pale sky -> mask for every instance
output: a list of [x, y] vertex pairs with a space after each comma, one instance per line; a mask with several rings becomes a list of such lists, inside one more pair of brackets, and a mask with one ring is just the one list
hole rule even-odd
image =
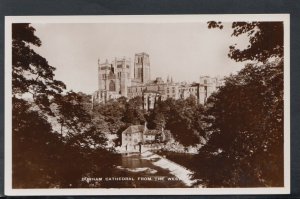
[[31, 24], [36, 30], [35, 34], [42, 40], [42, 46], [34, 49], [38, 53], [47, 59], [50, 65], [56, 67], [55, 78], [64, 82], [67, 86], [68, 90], [80, 91], [90, 94], [97, 90], [97, 68], [98, 57], [101, 61], [111, 60], [115, 57], [126, 57], [131, 58], [133, 67], [134, 53], [147, 52], [150, 56], [151, 80], [161, 76], [165, 81], [168, 76], [172, 76], [175, 81], [199, 82], [199, 77], [204, 75], [217, 76], [225, 76], [240, 70], [244, 65], [228, 58], [229, 45], [237, 43], [241, 47], [245, 47], [248, 43], [247, 38], [241, 38], [231, 37], [232, 30], [228, 22], [223, 30], [215, 29], [208, 29], [206, 23], [155, 23], [139, 24], [135, 23], [109, 24], [102, 23], [94, 24], [51, 24]]

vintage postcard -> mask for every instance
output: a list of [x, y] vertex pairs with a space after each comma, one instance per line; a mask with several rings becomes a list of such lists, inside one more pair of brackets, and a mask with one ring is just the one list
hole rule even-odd
[[160, 195], [235, 194], [290, 194], [290, 42], [289, 14], [244, 15], [157, 15], [127, 16], [9, 16], [5, 18], [5, 177], [5, 194], [10, 195]]

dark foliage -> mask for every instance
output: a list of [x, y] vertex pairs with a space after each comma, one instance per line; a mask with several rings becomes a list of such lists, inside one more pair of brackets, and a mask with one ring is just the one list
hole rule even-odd
[[206, 115], [212, 118], [211, 125], [206, 128], [210, 134], [209, 139], [206, 145], [200, 149], [199, 153], [196, 157], [194, 170], [196, 171], [195, 178], [201, 179], [200, 183], [210, 187], [245, 187], [268, 186], [283, 186], [283, 61], [258, 66], [254, 65], [248, 65], [237, 74], [231, 76], [226, 79], [226, 84], [215, 94], [208, 101]]
[[125, 125], [122, 118], [124, 117], [126, 110], [126, 102], [127, 101], [122, 98], [120, 98], [116, 101], [112, 100], [108, 102], [105, 104], [98, 104], [100, 105], [94, 107], [93, 112], [93, 119], [97, 122], [98, 126], [102, 126], [102, 127], [106, 132], [117, 133], [117, 132], [121, 127]]
[[102, 147], [90, 148], [91, 140], [99, 144], [103, 144], [103, 139], [99, 139], [99, 133], [93, 129], [83, 134], [78, 134], [67, 140], [57, 133], [53, 132], [50, 124], [45, 116], [36, 110], [27, 102], [21, 99], [13, 98], [13, 157], [13, 188], [54, 188], [81, 187], [81, 180], [82, 176], [90, 176], [88, 175], [103, 176], [109, 174], [113, 165], [119, 159], [109, 151]]
[[[235, 22], [232, 24], [233, 32], [232, 36], [238, 37], [243, 34], [247, 34], [250, 44], [245, 50], [236, 49], [235, 45], [230, 47], [229, 57], [237, 61], [253, 60], [265, 63], [258, 65], [247, 64], [237, 75], [232, 75], [226, 79], [225, 84], [219, 91], [211, 96], [208, 100], [203, 118], [207, 141], [206, 145], [201, 148], [198, 155], [194, 158], [195, 164], [193, 169], [195, 172], [194, 178], [199, 179], [198, 183], [208, 187], [258, 187], [267, 186], [278, 187], [283, 186], [283, 46], [283, 22]], [[208, 22], [210, 28], [217, 28], [221, 23], [212, 22]], [[276, 61], [270, 62], [270, 58], [277, 58]]]
[[12, 86], [14, 95], [27, 93], [31, 93], [36, 101], [43, 106], [44, 106], [49, 102], [43, 103], [43, 102], [48, 101], [48, 97], [62, 92], [66, 85], [62, 82], [54, 79], [54, 73], [55, 68], [49, 65], [46, 59], [38, 54], [30, 48], [30, 45], [41, 46], [41, 41], [34, 34], [35, 29], [28, 24], [12, 24], [12, 64], [13, 68], [12, 73]]
[[[283, 41], [283, 22], [233, 22], [232, 25], [233, 33], [231, 35], [237, 37], [246, 33], [249, 39], [249, 44], [246, 49], [241, 50], [241, 49], [236, 48], [236, 44], [229, 46], [229, 52], [228, 56], [238, 62], [242, 62], [248, 60], [255, 60], [266, 63], [270, 57], [274, 57], [281, 58], [283, 57], [284, 50]], [[222, 29], [223, 27], [222, 22], [208, 21], [208, 28], [217, 28]]]
[[[54, 79], [54, 73], [55, 68], [49, 65], [46, 59], [35, 53], [30, 47], [30, 45], [41, 46], [41, 41], [34, 34], [35, 29], [28, 24], [13, 24], [12, 30], [13, 42], [13, 74], [12, 78], [13, 84], [12, 136], [13, 142], [12, 150], [13, 172], [13, 188], [51, 188], [82, 187], [81, 178], [85, 176], [101, 176], [109, 174], [119, 158], [112, 150], [104, 148], [106, 140], [103, 135], [102, 129], [97, 128], [85, 102], [89, 97], [82, 93], [77, 94], [71, 91], [64, 95], [60, 94], [65, 87], [64, 83]], [[26, 101], [22, 99], [22, 95], [27, 93], [32, 93], [32, 100]], [[56, 133], [54, 126], [60, 123], [62, 129]], [[56, 119], [59, 123], [55, 122]]]
[[223, 28], [222, 22], [218, 21], [220, 22], [213, 21], [209, 21], [208, 23], [208, 27], [209, 29], [214, 28], [224, 29]]
[[145, 118], [144, 116], [145, 112], [143, 110], [143, 101], [142, 97], [138, 96], [137, 97], [130, 99], [126, 104], [126, 110], [123, 120], [126, 123], [135, 125], [138, 124], [142, 124], [145, 122]]
[[131, 125], [137, 125], [145, 123], [145, 112], [142, 107], [143, 107], [143, 103], [142, 98], [138, 96], [127, 101], [126, 97], [122, 97], [117, 100], [112, 100], [104, 104], [100, 104], [94, 107], [92, 115], [93, 115], [93, 120], [94, 124], [104, 132], [116, 134], [118, 138], [115, 141], [116, 145], [121, 145], [121, 135], [124, 130]]
[[165, 128], [171, 131], [175, 139], [185, 146], [195, 145], [200, 143], [200, 136], [204, 135], [202, 128], [202, 123], [200, 120], [202, 116], [203, 106], [197, 103], [195, 97], [192, 96], [184, 100], [175, 100], [170, 98], [165, 101], [160, 101], [157, 105], [154, 110], [151, 111], [148, 117], [149, 125], [150, 127], [158, 129]]
[[12, 123], [13, 127], [12, 132], [13, 172], [13, 188], [26, 188], [41, 187], [39, 188], [54, 187], [59, 183], [60, 179], [58, 168], [55, 164], [62, 161], [61, 153], [63, 152], [63, 144], [58, 134], [52, 133], [51, 125], [48, 123], [46, 118], [41, 115], [36, 111], [30, 109], [31, 106], [26, 101], [15, 98], [13, 98], [13, 112]]
[[82, 97], [76, 93], [71, 91], [72, 92], [69, 92], [65, 95], [57, 95], [53, 101], [56, 104], [58, 112], [59, 121], [62, 127], [61, 128], [61, 132], [59, 133], [62, 133], [63, 127], [67, 127], [67, 135], [71, 134], [73, 135], [80, 131], [84, 128], [84, 129], [88, 128], [86, 127], [91, 121], [91, 116], [85, 110], [82, 103]]

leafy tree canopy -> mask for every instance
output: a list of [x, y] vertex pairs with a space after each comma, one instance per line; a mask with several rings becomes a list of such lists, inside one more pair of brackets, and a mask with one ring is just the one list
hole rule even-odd
[[[55, 68], [49, 65], [46, 59], [41, 56], [31, 49], [32, 45], [38, 46], [42, 45], [40, 39], [34, 35], [34, 28], [28, 24], [12, 24], [12, 66], [13, 108], [12, 112], [13, 162], [13, 188], [20, 188], [82, 187], [81, 177], [91, 175], [100, 176], [109, 174], [118, 158], [112, 151], [106, 148], [106, 139], [104, 138], [102, 129], [97, 128], [91, 114], [87, 109], [89, 108], [88, 103], [90, 97], [82, 93], [76, 93], [72, 91], [62, 94], [65, 87], [64, 83], [54, 79], [54, 72]], [[58, 133], [56, 129], [57, 123], [61, 124], [62, 129], [66, 129], [66, 133]], [[24, 94], [31, 93], [34, 100], [24, 100]]]
[[39, 38], [34, 35], [35, 29], [29, 24], [24, 23], [20, 24], [12, 24], [12, 68], [13, 66], [12, 75], [12, 86], [14, 95], [27, 93], [31, 93], [34, 99], [44, 105], [47, 105], [48, 101], [48, 96], [52, 96], [58, 93], [61, 93], [65, 88], [65, 84], [62, 82], [54, 79], [54, 72], [55, 68], [49, 65], [46, 59], [38, 54], [33, 50], [31, 49], [31, 45], [40, 46], [41, 42]]
[[[212, 118], [211, 123], [205, 130], [212, 132], [206, 145], [201, 148], [197, 157], [198, 163], [195, 167], [197, 178], [203, 180], [201, 183], [211, 187], [217, 187], [221, 186], [232, 187], [242, 186], [246, 187], [257, 186], [282, 186], [283, 180], [283, 61], [275, 62], [262, 65], [248, 65], [237, 74], [231, 76], [226, 79], [226, 84], [208, 100], [207, 104], [208, 108], [206, 112], [207, 116]], [[219, 167], [222, 162], [223, 167]]]
[[143, 109], [143, 101], [142, 97], [138, 96], [137, 97], [130, 99], [126, 104], [126, 111], [123, 118], [123, 121], [127, 123], [135, 125], [136, 124], [143, 124], [145, 121], [144, 113], [145, 115], [145, 113]]
[[203, 106], [197, 103], [195, 97], [192, 96], [184, 100], [180, 99], [181, 100], [175, 100], [170, 98], [165, 101], [159, 101], [154, 109], [150, 113], [147, 119], [149, 123], [150, 128], [162, 129], [163, 128], [170, 130], [176, 140], [185, 146], [195, 145], [200, 143], [199, 137], [203, 135], [202, 126], [202, 122], [198, 119], [202, 117], [201, 116], [203, 111]]
[[[246, 33], [249, 38], [249, 44], [246, 49], [241, 50], [236, 47], [236, 44], [229, 46], [229, 52], [228, 56], [238, 62], [242, 62], [248, 60], [253, 60], [266, 63], [270, 57], [277, 57], [282, 58], [284, 50], [283, 41], [283, 22], [233, 22], [232, 27], [233, 31], [232, 36], [237, 37]], [[221, 22], [209, 21], [208, 24], [208, 28], [216, 28], [223, 29], [223, 26]]]

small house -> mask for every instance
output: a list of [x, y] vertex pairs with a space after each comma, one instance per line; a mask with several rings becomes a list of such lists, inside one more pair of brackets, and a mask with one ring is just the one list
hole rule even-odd
[[130, 126], [125, 130], [122, 133], [122, 145], [121, 147], [126, 151], [137, 151], [137, 152], [141, 150], [141, 146], [146, 144], [153, 143], [162, 143], [171, 139], [171, 135], [170, 131], [166, 130], [149, 130], [146, 126], [146, 122], [145, 125], [134, 125]]

